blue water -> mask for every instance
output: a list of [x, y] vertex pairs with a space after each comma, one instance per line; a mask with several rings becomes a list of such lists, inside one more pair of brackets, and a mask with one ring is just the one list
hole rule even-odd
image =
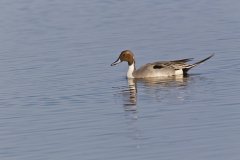
[[[192, 160], [238, 160], [240, 156], [240, 102], [239, 98], [240, 90], [239, 78], [240, 64], [240, 18], [240, 2], [236, 0], [229, 0], [195, 1], [191, 0], [177, 1], [172, 0], [132, 1], [111, 1], [45, 0], [38, 1], [26, 0], [18, 1], [14, 0], [8, 1], [0, 1], [0, 118], [0, 160], [7, 160], [75, 160], [84, 159], [144, 160], [148, 159], [177, 160], [181, 159]], [[184, 58], [195, 58], [199, 60], [215, 53], [214, 57], [203, 64], [190, 71], [190, 76], [182, 79], [128, 81], [126, 78], [127, 64], [110, 67], [111, 63], [116, 60], [120, 52], [126, 49], [131, 49], [135, 54], [137, 67], [149, 62], [160, 60], [172, 60]]]

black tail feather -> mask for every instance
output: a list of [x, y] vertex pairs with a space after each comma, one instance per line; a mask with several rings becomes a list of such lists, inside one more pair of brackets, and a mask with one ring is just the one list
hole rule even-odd
[[208, 57], [204, 59], [193, 64], [189, 65], [185, 68], [183, 69], [183, 73], [186, 75], [189, 70], [194, 67], [204, 62], [214, 56], [214, 54], [213, 54]]

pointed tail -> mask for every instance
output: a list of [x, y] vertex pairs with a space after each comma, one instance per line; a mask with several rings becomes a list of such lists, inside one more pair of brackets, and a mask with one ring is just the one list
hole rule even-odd
[[214, 54], [213, 54], [208, 57], [204, 59], [193, 64], [188, 65], [185, 69], [184, 67], [184, 72], [187, 73], [187, 71], [196, 66], [204, 62], [214, 56]]

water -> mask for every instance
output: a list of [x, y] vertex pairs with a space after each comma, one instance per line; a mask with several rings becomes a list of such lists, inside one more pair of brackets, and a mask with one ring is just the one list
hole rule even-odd
[[[191, 0], [179, 1], [123, 1], [90, 1], [66, 0], [50, 1], [46, 0], [36, 1], [26, 0], [20, 1], [0, 1], [0, 74], [0, 160], [22, 159], [41, 160], [49, 159], [53, 160], [70, 159], [127, 159], [131, 160], [156, 159], [235, 160], [240, 158], [240, 107], [239, 95], [240, 91], [239, 79], [240, 63], [240, 36], [239, 1], [235, 0], [225, 1], [195, 1]], [[135, 54], [138, 68], [142, 64], [158, 60], [170, 60], [182, 58], [192, 58], [200, 59], [215, 53], [213, 58], [196, 68], [190, 71], [190, 76], [183, 79], [128, 81], [125, 77], [128, 64], [122, 64], [115, 67], [110, 67], [111, 62], [115, 61], [121, 51], [130, 48]]]

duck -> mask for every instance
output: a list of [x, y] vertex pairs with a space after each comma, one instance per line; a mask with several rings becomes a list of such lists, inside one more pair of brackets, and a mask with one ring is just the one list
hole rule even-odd
[[214, 56], [214, 54], [212, 54], [208, 57], [195, 63], [191, 64], [186, 63], [193, 60], [193, 58], [189, 58], [176, 60], [168, 61], [159, 61], [151, 63], [148, 63], [142, 66], [138, 69], [136, 69], [136, 64], [134, 55], [132, 51], [128, 50], [123, 50], [120, 54], [117, 60], [112, 63], [111, 66], [113, 66], [125, 61], [126, 63], [127, 61], [128, 65], [127, 78], [131, 79], [134, 78], [158, 78], [165, 77], [182, 76], [186, 76], [189, 70], [198, 65], [204, 62]]

